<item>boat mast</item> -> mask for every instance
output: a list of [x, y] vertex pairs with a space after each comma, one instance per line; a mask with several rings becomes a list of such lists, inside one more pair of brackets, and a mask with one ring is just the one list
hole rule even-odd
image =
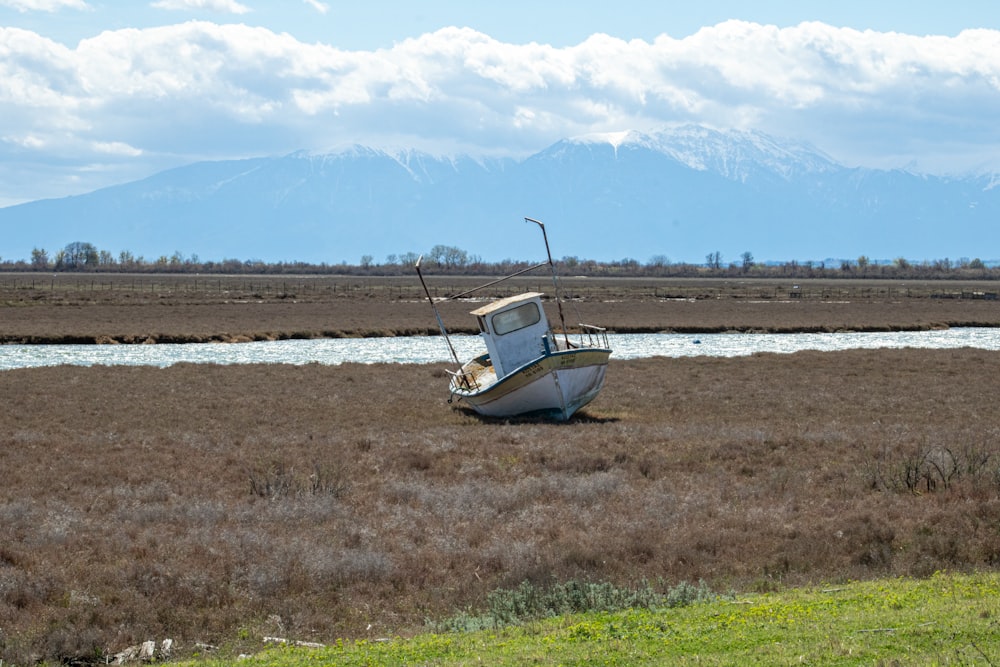
[[540, 221], [531, 218], [525, 217], [525, 221], [534, 223], [538, 225], [542, 232], [554, 286], [557, 304], [558, 312], [567, 348], [569, 348], [568, 332], [565, 322], [562, 305], [562, 298], [555, 267], [548, 242], [544, 224]]
[[436, 317], [440, 330], [446, 341], [454, 361], [456, 365], [461, 366], [461, 363], [458, 358], [454, 348], [451, 342], [445, 326], [434, 301], [430, 294], [421, 272], [420, 266], [422, 259], [422, 254], [418, 259], [415, 266], [417, 273], [426, 295], [431, 305]]

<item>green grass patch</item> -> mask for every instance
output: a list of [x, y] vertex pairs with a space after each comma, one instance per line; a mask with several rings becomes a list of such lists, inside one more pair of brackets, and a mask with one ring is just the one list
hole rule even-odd
[[635, 589], [621, 588], [607, 582], [599, 583], [572, 581], [541, 587], [526, 581], [514, 589], [499, 589], [487, 595], [487, 612], [480, 614], [463, 612], [441, 622], [428, 621], [429, 628], [436, 632], [468, 632], [482, 630], [494, 630], [535, 620], [591, 612], [614, 612], [632, 609], [644, 609], [682, 606], [696, 602], [707, 601], [716, 597], [702, 581], [697, 587], [683, 581], [663, 595], [647, 582]]
[[[926, 579], [892, 579], [733, 597], [703, 596], [686, 605], [592, 612], [531, 620], [487, 630], [437, 633], [375, 641], [340, 641], [322, 650], [287, 646], [263, 651], [240, 664], [279, 667], [312, 664], [341, 665], [652, 665], [670, 664], [749, 665], [821, 664], [826, 665], [1000, 665], [1000, 573], [969, 574], [938, 574]], [[230, 661], [197, 660], [184, 664], [201, 667]]]

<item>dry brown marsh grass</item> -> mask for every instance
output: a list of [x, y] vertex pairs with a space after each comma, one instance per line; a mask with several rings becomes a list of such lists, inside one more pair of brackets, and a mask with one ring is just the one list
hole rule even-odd
[[606, 391], [570, 424], [482, 419], [444, 402], [446, 379], [438, 366], [175, 366], [167, 369], [58, 367], [0, 372], [0, 471], [0, 657], [8, 662], [86, 656], [169, 635], [185, 646], [272, 634], [327, 641], [339, 636], [376, 637], [415, 630], [426, 620], [484, 604], [488, 591], [529, 581], [542, 584], [573, 579], [629, 584], [705, 580], [715, 589], [761, 590], [804, 583], [994, 567], [1000, 564], [1000, 425], [994, 404], [1000, 388], [999, 353], [974, 350], [856, 351], [726, 358], [654, 359], [611, 363]]
[[[35, 343], [89, 343], [196, 342], [437, 333], [437, 326], [415, 276], [391, 277], [311, 276], [225, 276], [208, 278], [195, 275], [134, 276], [111, 274], [11, 274], [0, 276], [0, 342]], [[945, 326], [1000, 326], [1000, 311], [996, 301], [970, 297], [996, 295], [996, 284], [984, 281], [781, 280], [568, 278], [560, 280], [570, 301], [565, 311], [570, 325], [583, 321], [623, 332], [804, 331], [923, 329]], [[475, 322], [468, 314], [475, 304], [460, 302], [441, 305], [444, 320], [453, 331], [474, 332]], [[453, 294], [485, 282], [482, 277], [431, 276], [428, 281], [435, 296]], [[506, 295], [525, 288], [551, 293], [551, 284], [538, 276], [518, 279], [484, 292], [484, 296]]]

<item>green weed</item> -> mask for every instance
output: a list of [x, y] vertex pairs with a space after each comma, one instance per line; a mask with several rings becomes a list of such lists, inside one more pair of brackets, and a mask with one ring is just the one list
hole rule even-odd
[[[342, 665], [431, 664], [440, 667], [471, 664], [510, 665], [776, 665], [799, 664], [826, 665], [996, 665], [1000, 659], [995, 639], [1000, 627], [996, 619], [1000, 602], [1000, 573], [957, 575], [938, 573], [926, 579], [891, 579], [785, 591], [781, 593], [711, 599], [702, 604], [566, 614], [525, 625], [466, 632], [435, 633], [381, 641], [338, 642], [326, 649], [283, 648], [268, 650], [241, 663], [269, 667], [295, 667], [308, 664]], [[539, 591], [518, 588], [517, 599], [533, 598]], [[209, 663], [191, 662], [188, 667], [209, 667]], [[581, 592], [589, 587], [575, 585], [566, 589]]]
[[554, 617], [562, 615], [595, 612], [614, 612], [629, 609], [650, 609], [660, 607], [677, 607], [718, 598], [703, 581], [696, 586], [683, 581], [665, 594], [658, 592], [646, 581], [634, 589], [618, 587], [608, 582], [595, 583], [575, 581], [558, 582], [546, 587], [541, 587], [526, 581], [513, 589], [499, 589], [487, 594], [487, 612], [477, 615], [462, 612], [444, 621], [429, 623], [430, 627], [439, 632], [470, 631], [500, 628], [519, 624], [527, 621]]

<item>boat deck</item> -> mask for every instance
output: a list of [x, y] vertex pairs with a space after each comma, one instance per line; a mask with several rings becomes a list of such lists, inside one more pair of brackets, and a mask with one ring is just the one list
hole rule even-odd
[[452, 387], [452, 392], [474, 392], [497, 382], [496, 372], [490, 360], [488, 355], [481, 355], [463, 365], [458, 372], [448, 372], [453, 376]]

